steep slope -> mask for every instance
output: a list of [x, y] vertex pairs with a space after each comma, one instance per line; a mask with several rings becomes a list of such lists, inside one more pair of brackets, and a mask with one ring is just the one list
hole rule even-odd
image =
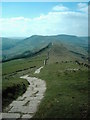
[[[88, 48], [87, 42], [88, 44], [88, 42], [86, 38], [84, 39], [81, 38], [76, 36], [66, 35], [62, 35], [48, 36], [44, 36], [34, 35], [32, 36], [22, 40], [12, 47], [8, 49], [4, 50], [3, 51], [3, 59], [9, 59], [17, 55], [23, 54], [24, 53], [28, 51], [33, 52], [37, 51], [46, 46], [51, 42], [58, 42], [63, 43], [66, 48], [71, 51], [73, 51], [80, 54], [84, 54], [84, 55], [88, 56], [87, 52]], [[10, 46], [12, 46], [11, 44]]]
[[[7, 56], [8, 57], [9, 54], [12, 49], [17, 46], [22, 39], [20, 38], [8, 38], [2, 37], [1, 39], [0, 37], [0, 41], [2, 44], [1, 43], [2, 47], [1, 46], [0, 48], [2, 48], [2, 55], [4, 56], [2, 56], [4, 60]], [[14, 52], [13, 50], [12, 52]]]
[[19, 43], [21, 39], [8, 38], [1, 37], [3, 38], [1, 38], [2, 40], [2, 50], [9, 50], [9, 49], [14, 47], [15, 46]]
[[47, 44], [48, 46], [49, 40], [48, 42], [44, 41], [43, 43], [41, 39], [37, 39], [37, 37], [32, 37], [34, 36], [27, 38], [21, 41], [15, 46], [7, 50], [3, 50], [3, 59], [9, 59], [17, 55], [23, 54], [23, 53], [27, 51], [31, 51], [32, 52], [37, 51], [42, 48], [46, 46]]
[[51, 45], [51, 43], [50, 43], [44, 47], [42, 47], [37, 50], [31, 51], [29, 50], [24, 52], [20, 54], [18, 54], [14, 56], [7, 59], [2, 59], [3, 62], [5, 62], [17, 59], [27, 58], [35, 56], [42, 54], [43, 54], [44, 50], [46, 53], [46, 49], [47, 51], [48, 49]]

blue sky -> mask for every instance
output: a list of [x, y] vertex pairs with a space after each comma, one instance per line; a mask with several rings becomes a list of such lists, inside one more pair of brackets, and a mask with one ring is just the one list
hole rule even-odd
[[77, 9], [76, 10], [77, 4], [79, 2], [63, 2], [65, 3], [61, 2], [63, 3], [53, 2], [48, 3], [50, 2], [21, 2], [23, 3], [19, 2], [3, 2], [2, 5], [2, 17], [6, 18], [13, 17], [17, 17], [22, 16], [26, 17], [30, 18], [28, 17], [32, 18], [40, 16], [42, 14], [48, 14], [48, 12], [52, 10], [53, 7], [59, 4], [63, 4], [65, 6], [70, 8], [71, 10], [76, 11]]
[[[2, 5], [2, 18], [0, 19], [2, 28], [2, 36], [7, 37], [15, 37], [13, 36], [20, 37], [18, 36], [23, 37], [30, 36], [35, 34], [44, 35], [67, 34], [71, 34], [81, 36], [86, 36], [88, 33], [87, 28], [88, 30], [88, 7], [87, 3], [73, 2], [44, 2], [46, 3], [38, 2], [3, 2]], [[0, 31], [1, 33], [1, 28]]]

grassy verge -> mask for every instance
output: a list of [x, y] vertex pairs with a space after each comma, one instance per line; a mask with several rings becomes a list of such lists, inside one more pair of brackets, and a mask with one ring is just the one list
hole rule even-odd
[[[46, 66], [42, 69], [40, 74], [35, 76], [39, 78], [40, 78], [46, 81], [47, 86], [47, 90], [46, 91], [45, 96], [40, 105], [37, 112], [34, 117], [35, 118], [86, 118], [88, 110], [87, 111], [88, 105], [88, 70], [84, 67], [79, 66], [74, 63], [63, 63], [59, 64], [60, 63], [56, 64], [51, 64]], [[68, 68], [75, 68], [80, 70], [75, 71], [71, 71], [65, 70]]]
[[8, 105], [19, 96], [21, 96], [26, 90], [28, 86], [28, 82], [27, 81], [23, 79], [17, 78], [16, 77], [14, 78], [11, 77], [11, 78], [4, 79], [2, 83], [2, 96], [3, 94], [2, 99], [2, 103], [3, 109]]
[[37, 68], [43, 65], [44, 59], [45, 59], [45, 55], [40, 56], [42, 57], [38, 57], [38, 56], [26, 59], [15, 60], [7, 62], [2, 64], [2, 75], [3, 73], [2, 82], [2, 96], [3, 94], [2, 99], [3, 99], [2, 102], [3, 109], [8, 105], [19, 96], [21, 96], [26, 90], [28, 86], [28, 81], [23, 79], [20, 79], [20, 75], [21, 77], [22, 75], [31, 73]]

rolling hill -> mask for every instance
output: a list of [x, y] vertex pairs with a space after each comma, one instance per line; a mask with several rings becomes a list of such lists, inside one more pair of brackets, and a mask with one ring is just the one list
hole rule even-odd
[[[88, 41], [87, 37], [82, 38], [82, 37], [73, 36], [69, 35], [63, 35], [47, 36], [33, 35], [33, 36], [20, 40], [16, 39], [18, 40], [13, 40], [7, 39], [7, 41], [4, 37], [2, 40], [3, 41], [2, 44], [3, 54], [2, 52], [2, 57], [4, 61], [10, 59], [15, 58], [19, 58], [16, 56], [26, 56], [27, 53], [29, 57], [29, 53], [31, 57], [31, 53], [34, 53], [34, 55], [36, 51], [37, 52], [42, 49], [46, 47], [49, 43], [59, 43], [65, 46], [63, 47], [67, 49], [67, 50], [72, 52], [72, 54], [80, 56], [81, 55], [86, 56], [87, 58], [88, 54]], [[61, 51], [63, 50], [62, 46], [59, 50], [60, 51], [61, 49]], [[62, 54], [64, 55], [63, 52]]]
[[[31, 77], [36, 77], [46, 81], [47, 89], [44, 98], [41, 103], [36, 112], [34, 118], [52, 118], [50, 117], [57, 118], [86, 118], [88, 113], [88, 65], [88, 51], [87, 38], [82, 38], [74, 36], [63, 35], [51, 36], [39, 36], [35, 35], [25, 39], [20, 40], [16, 40], [17, 42], [9, 44], [10, 41], [8, 39], [8, 44], [5, 45], [10, 45], [10, 47], [4, 47], [4, 41], [3, 44], [3, 54], [2, 73], [2, 78], [3, 102], [2, 100], [3, 110], [8, 105], [14, 100], [24, 93], [28, 86], [28, 82], [25, 80], [21, 80], [20, 77], [24, 75], [28, 75]], [[41, 68], [39, 67], [44, 66], [43, 68], [39, 74], [35, 74], [36, 69]]]

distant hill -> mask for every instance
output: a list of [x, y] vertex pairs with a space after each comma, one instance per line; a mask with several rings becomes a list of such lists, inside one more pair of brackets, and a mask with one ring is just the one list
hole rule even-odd
[[20, 59], [24, 58], [33, 57], [37, 55], [43, 54], [44, 51], [46, 56], [47, 54], [46, 50], [47, 52], [48, 48], [52, 47], [51, 46], [51, 43], [48, 44], [48, 45], [36, 51], [26, 51], [23, 53], [19, 54], [7, 59], [3, 59], [3, 62], [12, 61], [10, 60]]
[[[21, 40], [15, 39], [12, 40], [7, 38], [8, 39], [4, 38], [1, 40], [3, 40], [2, 44], [3, 54], [3, 60], [7, 60], [16, 57], [14, 56], [18, 56], [22, 55], [21, 56], [27, 53], [28, 50], [30, 54], [31, 53], [34, 53], [45, 47], [50, 43], [59, 43], [65, 46], [63, 49], [61, 45], [61, 48], [63, 52], [64, 48], [65, 48], [69, 51], [72, 51], [72, 54], [79, 53], [79, 55], [81, 54], [85, 56], [89, 55], [88, 54], [88, 41], [87, 37], [80, 37], [69, 35], [62, 35], [46, 36], [34, 35], [32, 36]], [[58, 50], [60, 51], [62, 51], [60, 50]]]
[[2, 41], [2, 50], [8, 50], [12, 48], [18, 44], [19, 43], [19, 39], [8, 38], [4, 38], [3, 36]]

